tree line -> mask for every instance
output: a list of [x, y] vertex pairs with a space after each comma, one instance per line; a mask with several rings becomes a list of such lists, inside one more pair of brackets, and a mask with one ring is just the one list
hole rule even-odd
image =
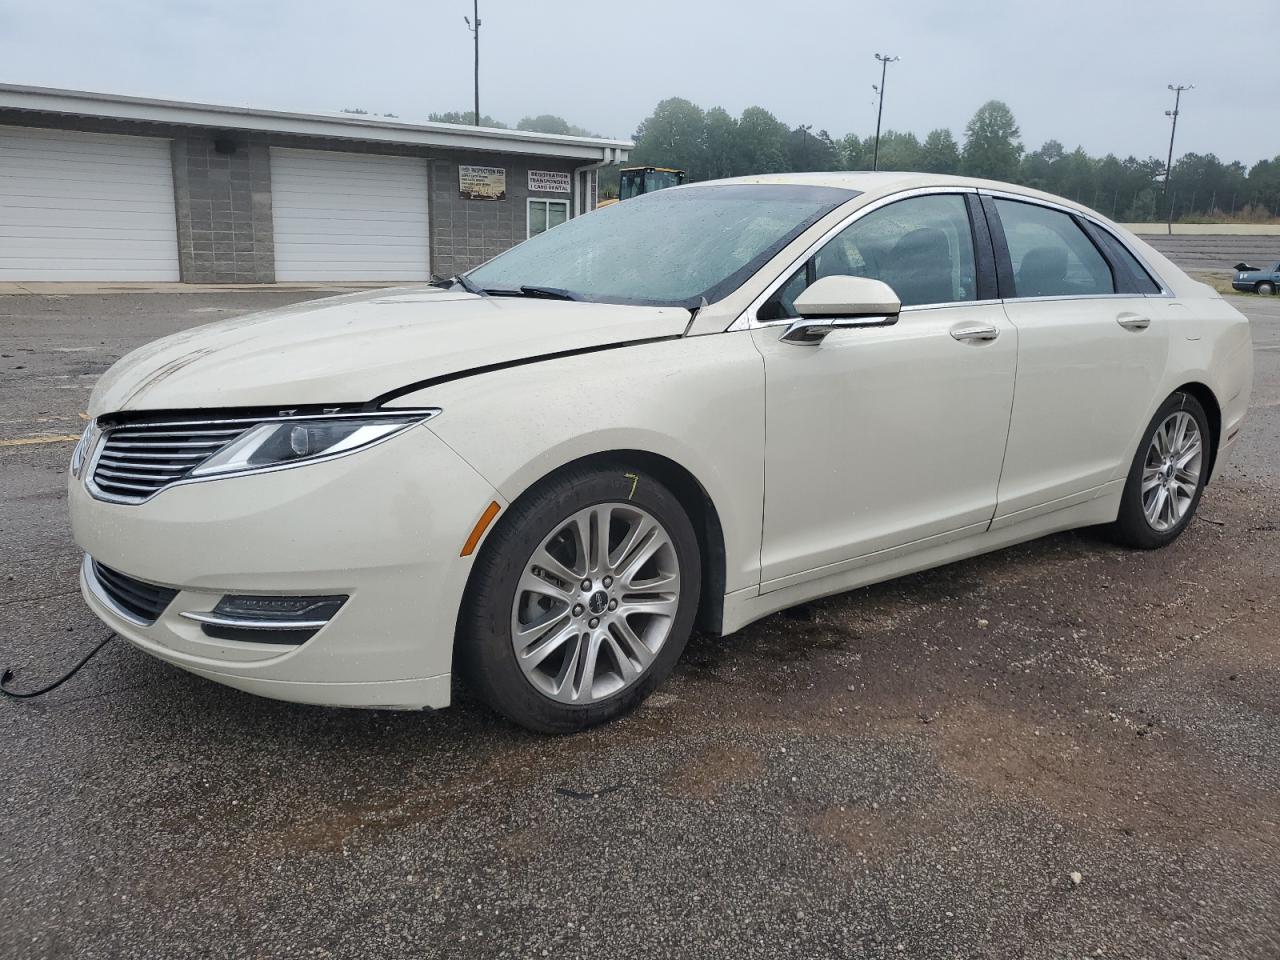
[[[1090, 156], [1081, 146], [1069, 152], [1055, 139], [1030, 152], [1025, 149], [1015, 117], [1007, 105], [995, 99], [981, 106], [966, 125], [962, 141], [945, 128], [931, 130], [922, 140], [914, 133], [889, 130], [880, 136], [878, 169], [967, 175], [1023, 184], [1073, 199], [1120, 221], [1161, 221], [1172, 212], [1175, 219], [1269, 220], [1280, 216], [1280, 156], [1248, 166], [1237, 161], [1224, 162], [1212, 154], [1186, 153], [1174, 163], [1167, 199], [1164, 195], [1165, 160], [1157, 157]], [[876, 137], [851, 133], [835, 139], [826, 130], [803, 126], [789, 128], [761, 106], [748, 107], [736, 118], [719, 106], [706, 110], [681, 97], [662, 100], [637, 129], [631, 162], [681, 168], [694, 180], [777, 172], [872, 169]], [[611, 182], [602, 176], [602, 190], [616, 189], [616, 174]]]

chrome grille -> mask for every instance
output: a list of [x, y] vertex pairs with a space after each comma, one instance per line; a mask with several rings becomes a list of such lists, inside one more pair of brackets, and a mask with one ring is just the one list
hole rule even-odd
[[140, 424], [124, 425], [107, 430], [94, 464], [92, 479], [99, 491], [111, 498], [131, 502], [140, 502], [186, 475], [252, 426], [253, 422], [240, 421], [222, 424], [205, 422], [187, 425], [170, 423], [152, 425]]

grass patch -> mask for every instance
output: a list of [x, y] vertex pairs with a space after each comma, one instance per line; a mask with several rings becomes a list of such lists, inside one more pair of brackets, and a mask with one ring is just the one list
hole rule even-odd
[[1231, 286], [1232, 275], [1215, 272], [1197, 271], [1189, 271], [1189, 276], [1198, 281], [1209, 285], [1223, 295], [1242, 296], [1249, 296], [1254, 294], [1247, 294], [1236, 290]]

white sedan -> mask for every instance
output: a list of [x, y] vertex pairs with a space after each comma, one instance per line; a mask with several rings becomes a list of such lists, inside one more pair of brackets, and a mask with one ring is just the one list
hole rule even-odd
[[938, 176], [851, 173], [782, 175], [682, 186], [614, 205], [545, 232], [469, 273], [434, 285], [345, 296], [213, 324], [147, 345], [119, 361], [91, 396], [92, 422], [72, 459], [69, 501], [87, 603], [107, 625], [141, 649], [198, 675], [258, 694], [308, 703], [391, 708], [446, 707], [456, 671], [498, 712], [537, 731], [574, 731], [630, 710], [670, 673], [694, 627], [725, 635], [781, 608], [1069, 528], [1106, 524], [1122, 545], [1160, 548], [1180, 535], [1242, 426], [1252, 383], [1250, 327], [1243, 315], [1134, 236], [1086, 208], [1021, 187]]

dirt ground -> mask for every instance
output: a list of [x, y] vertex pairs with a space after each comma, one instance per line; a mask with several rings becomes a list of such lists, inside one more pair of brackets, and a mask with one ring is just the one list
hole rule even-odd
[[[41, 700], [0, 702], [0, 957], [541, 957], [1280, 958], [1280, 298], [1232, 300], [1253, 319], [1257, 370], [1252, 412], [1235, 457], [1207, 491], [1198, 519], [1173, 547], [1149, 554], [1117, 549], [1090, 531], [1065, 534], [784, 612], [728, 638], [695, 637], [674, 678], [631, 718], [573, 738], [537, 738], [497, 720], [460, 691], [458, 706], [434, 715], [316, 709], [252, 698], [171, 669], [117, 641], [65, 686]], [[77, 597], [77, 553], [64, 519], [65, 464], [91, 382], [131, 345], [201, 322], [308, 296], [295, 292], [0, 298], [0, 664], [18, 664], [20, 685], [56, 676], [104, 632]]]

